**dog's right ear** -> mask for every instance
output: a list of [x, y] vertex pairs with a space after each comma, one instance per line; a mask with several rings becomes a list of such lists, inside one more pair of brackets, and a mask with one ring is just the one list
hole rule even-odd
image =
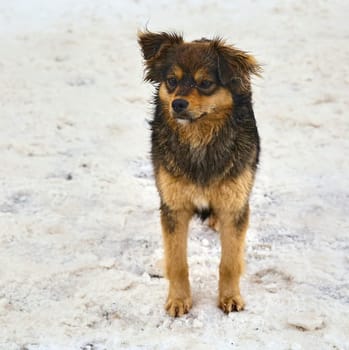
[[183, 37], [175, 33], [154, 33], [148, 31], [144, 32], [138, 32], [138, 42], [142, 50], [145, 61], [145, 70], [146, 74], [144, 79], [153, 83], [157, 83], [161, 81], [163, 77], [165, 58], [169, 48], [183, 43]]

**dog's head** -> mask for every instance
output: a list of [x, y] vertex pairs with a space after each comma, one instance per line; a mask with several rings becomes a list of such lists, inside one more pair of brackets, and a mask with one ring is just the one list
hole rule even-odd
[[145, 61], [146, 71], [145, 80], [159, 85], [159, 96], [164, 109], [170, 116], [183, 123], [188, 123], [203, 119], [221, 118], [231, 111], [233, 103], [233, 94], [250, 92], [250, 74], [259, 74], [260, 68], [254, 57], [229, 45], [217, 38], [212, 40], [204, 39], [186, 43], [180, 35], [173, 33], [162, 33], [140, 32], [139, 41]]

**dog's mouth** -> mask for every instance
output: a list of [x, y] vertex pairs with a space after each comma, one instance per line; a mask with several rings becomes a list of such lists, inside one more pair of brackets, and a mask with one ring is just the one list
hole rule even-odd
[[189, 123], [194, 123], [202, 119], [207, 116], [208, 113], [206, 112], [202, 112], [198, 117], [193, 115], [190, 113], [183, 113], [177, 114], [176, 113], [175, 118], [178, 122], [186, 124]]

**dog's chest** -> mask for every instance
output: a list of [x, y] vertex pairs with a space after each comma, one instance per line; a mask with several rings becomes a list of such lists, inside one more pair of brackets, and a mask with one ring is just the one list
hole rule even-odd
[[160, 169], [157, 175], [157, 185], [160, 193], [164, 201], [168, 204], [174, 209], [186, 209], [191, 210], [196, 209], [200, 211], [203, 210], [208, 209], [210, 205], [210, 199], [207, 191], [203, 188], [182, 177], [174, 177], [168, 172], [164, 168], [160, 168]]
[[233, 179], [214, 182], [207, 186], [202, 186], [191, 181], [183, 177], [174, 176], [161, 166], [156, 175], [156, 179], [157, 185], [162, 201], [174, 210], [185, 210], [197, 212], [214, 211], [218, 210], [225, 211], [235, 209], [239, 209], [244, 206], [252, 187], [254, 175], [251, 169], [247, 168], [237, 177]]
[[209, 199], [207, 197], [202, 191], [198, 190], [197, 191], [193, 193], [191, 200], [194, 207], [197, 211], [204, 211], [209, 209], [210, 207]]

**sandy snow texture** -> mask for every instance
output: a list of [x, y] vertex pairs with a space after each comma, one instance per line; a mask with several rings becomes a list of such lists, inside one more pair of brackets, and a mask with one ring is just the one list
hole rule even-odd
[[[349, 349], [349, 115], [349, 28], [347, 20], [349, 2], [345, 1], [198, 1], [67, 1], [15, 1], [0, 3], [1, 44], [0, 117], [0, 350], [36, 350], [185, 349]], [[247, 268], [242, 283], [242, 291], [247, 303], [246, 311], [225, 316], [216, 306], [217, 277], [220, 249], [218, 236], [194, 220], [188, 246], [194, 302], [192, 312], [181, 319], [170, 319], [163, 309], [167, 287], [161, 268], [162, 248], [158, 209], [159, 204], [149, 159], [149, 128], [151, 87], [142, 82], [142, 60], [136, 41], [136, 30], [147, 25], [153, 30], [181, 30], [188, 40], [220, 34], [239, 47], [252, 52], [264, 66], [264, 78], [254, 80], [255, 109], [262, 141], [262, 158], [251, 202], [252, 214], [246, 249]]]

